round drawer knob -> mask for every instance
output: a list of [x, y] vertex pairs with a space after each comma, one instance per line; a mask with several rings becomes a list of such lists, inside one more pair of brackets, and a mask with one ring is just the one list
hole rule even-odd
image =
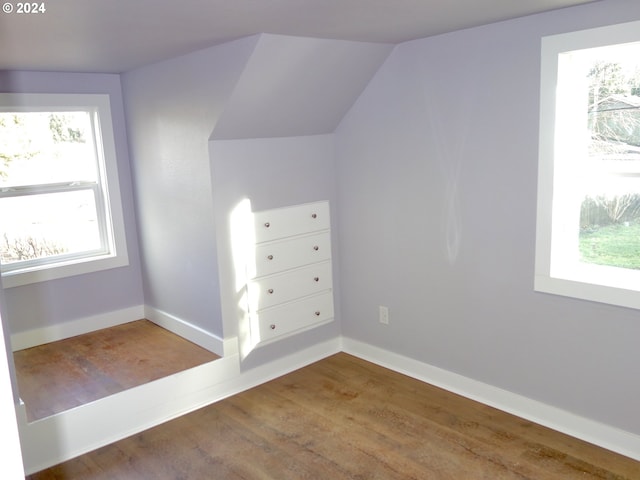
[[274, 292], [274, 290], [273, 289], [269, 289], [266, 291], [270, 294], [273, 294]]
[[320, 250], [319, 249], [319, 246], [316, 245], [312, 248], [316, 251]]
[[315, 276], [313, 280], [316, 282], [320, 281], [319, 280], [319, 277]]
[[267, 222], [263, 225], [267, 228], [271, 227], [270, 226], [270, 223], [268, 222]]
[[274, 256], [273, 258], [273, 255], [268, 255], [267, 258], [269, 260], [273, 260]]
[[270, 329], [274, 330], [276, 329], [276, 325], [275, 324], [271, 324], [270, 327]]
[[321, 312], [319, 311], [315, 311], [315, 315], [318, 316], [320, 316]]
[[317, 214], [315, 213], [314, 212], [311, 216], [313, 219], [317, 218]]

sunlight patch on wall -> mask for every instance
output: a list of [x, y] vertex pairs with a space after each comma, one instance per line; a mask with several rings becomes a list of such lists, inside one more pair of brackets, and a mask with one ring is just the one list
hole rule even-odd
[[257, 331], [257, 326], [251, 325], [251, 315], [252, 307], [249, 302], [256, 301], [249, 298], [247, 287], [248, 280], [254, 276], [256, 272], [255, 247], [255, 231], [250, 199], [242, 199], [230, 213], [230, 225], [231, 247], [233, 260], [235, 293], [237, 301], [238, 335], [240, 355], [244, 359], [255, 348], [260, 339], [251, 333]]

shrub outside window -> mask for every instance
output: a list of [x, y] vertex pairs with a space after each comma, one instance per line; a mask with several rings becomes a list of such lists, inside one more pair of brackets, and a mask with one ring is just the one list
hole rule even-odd
[[113, 133], [108, 95], [0, 94], [0, 235], [0, 257], [4, 286], [9, 287], [123, 266], [128, 263], [119, 190]]

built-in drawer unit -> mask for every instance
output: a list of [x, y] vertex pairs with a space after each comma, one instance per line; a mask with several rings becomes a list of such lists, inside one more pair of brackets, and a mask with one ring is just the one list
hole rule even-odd
[[275, 241], [257, 245], [255, 250], [256, 276], [262, 276], [280, 272], [308, 264], [327, 260], [331, 258], [330, 237], [328, 232], [314, 234], [288, 238], [280, 241]]
[[331, 291], [325, 293], [261, 310], [257, 312], [258, 323], [260, 332], [260, 342], [266, 342], [272, 340], [325, 323], [333, 318], [334, 314], [333, 307], [333, 301]]
[[269, 241], [311, 232], [330, 229], [329, 205], [327, 201], [312, 203], [258, 212], [254, 212], [254, 221], [256, 241], [258, 243]]
[[317, 202], [254, 213], [254, 223], [256, 243], [253, 258], [255, 275], [248, 281], [247, 288], [251, 321], [251, 334], [256, 344], [270, 342], [284, 337], [331, 321], [334, 315], [333, 306], [330, 219], [328, 202]]
[[316, 294], [331, 289], [332, 281], [331, 265], [330, 261], [324, 261], [278, 274], [270, 275], [249, 281], [248, 289], [250, 302], [258, 310], [306, 296]]

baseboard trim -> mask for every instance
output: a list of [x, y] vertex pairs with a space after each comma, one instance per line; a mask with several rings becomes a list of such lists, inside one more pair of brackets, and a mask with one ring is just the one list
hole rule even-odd
[[220, 356], [228, 356], [237, 354], [237, 338], [223, 339], [188, 322], [163, 311], [143, 305], [128, 308], [82, 318], [54, 325], [11, 334], [12, 352], [56, 341], [145, 318], [162, 327]]
[[102, 329], [111, 327], [136, 320], [144, 318], [145, 309], [143, 305], [137, 306], [82, 318], [54, 325], [11, 334], [11, 339], [12, 351], [16, 351], [64, 339]]
[[221, 342], [223, 350], [236, 348], [236, 354], [228, 354], [213, 362], [173, 375], [35, 422], [27, 423], [23, 408], [17, 408], [25, 470], [29, 474], [47, 468], [223, 399], [342, 351], [468, 398], [640, 461], [640, 436], [629, 432], [594, 421], [531, 399], [350, 338], [338, 337], [246, 371], [242, 371], [235, 338]]
[[508, 391], [418, 361], [359, 341], [343, 337], [342, 342], [343, 351], [363, 359], [468, 398], [555, 430], [621, 454], [640, 461], [640, 436], [623, 430], [600, 423]]
[[238, 360], [230, 357], [220, 359], [98, 400], [30, 423], [19, 417], [24, 468], [27, 475], [39, 471], [132, 435], [200, 407], [216, 397], [210, 392], [212, 379], [221, 381], [238, 375]]
[[158, 325], [220, 356], [229, 356], [237, 353], [237, 347], [235, 352], [233, 351], [234, 339], [223, 339], [199, 327], [168, 313], [150, 306], [144, 306], [145, 318]]
[[252, 369], [241, 371], [239, 354], [229, 355], [204, 365], [130, 389], [118, 394], [30, 423], [26, 423], [26, 415], [18, 408], [18, 416], [25, 473], [29, 475], [145, 430], [288, 373], [340, 351], [340, 338], [335, 338]]

